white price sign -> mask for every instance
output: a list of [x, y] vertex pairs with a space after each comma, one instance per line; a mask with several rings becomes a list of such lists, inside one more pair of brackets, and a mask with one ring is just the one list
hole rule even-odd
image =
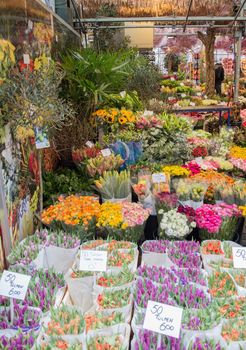
[[29, 54], [23, 54], [23, 63], [27, 65], [31, 64], [30, 63], [30, 58]]
[[195, 104], [194, 102], [190, 102], [190, 106], [193, 106], [194, 108]]
[[111, 154], [111, 150], [108, 148], [101, 150], [101, 154], [105, 157], [112, 155]]
[[174, 100], [174, 97], [168, 97], [169, 102], [170, 101]]
[[246, 248], [244, 247], [232, 247], [233, 257], [234, 268], [246, 268]]
[[156, 302], [149, 300], [148, 302], [143, 328], [152, 331], [176, 338], [179, 338], [180, 331], [181, 327], [182, 315], [183, 309], [178, 307], [171, 306], [169, 305]]
[[81, 250], [80, 255], [80, 262], [79, 269], [82, 271], [90, 271], [99, 272], [106, 271], [107, 267], [107, 251], [86, 250]]
[[32, 276], [17, 273], [5, 270], [4, 269], [0, 283], [0, 295], [5, 296], [10, 298], [24, 300], [31, 277]]
[[183, 92], [181, 95], [182, 98], [185, 98], [186, 96], [185, 92], [184, 94]]
[[94, 143], [90, 141], [87, 141], [85, 144], [87, 147], [92, 148], [94, 147]]
[[162, 183], [166, 181], [166, 177], [164, 173], [156, 173], [152, 174], [152, 179], [153, 183]]

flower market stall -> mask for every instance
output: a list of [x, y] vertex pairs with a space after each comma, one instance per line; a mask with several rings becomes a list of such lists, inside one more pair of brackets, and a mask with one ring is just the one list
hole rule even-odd
[[[235, 104], [231, 103], [233, 67], [237, 76], [238, 61], [234, 66], [230, 57], [223, 58], [227, 78], [222, 96], [214, 95], [213, 73], [214, 50], [226, 49], [222, 38], [225, 26], [236, 31], [241, 30], [244, 2], [236, 7], [202, 4], [195, 1], [166, 1], [166, 8], [156, 2], [155, 14], [169, 16], [172, 11], [180, 16], [177, 20], [183, 31], [194, 37], [194, 30], [197, 25], [196, 40], [176, 40], [179, 27], [174, 30], [175, 37], [160, 40], [160, 45], [166, 42], [165, 57], [169, 69], [175, 62], [170, 62], [179, 51], [178, 46], [183, 45], [181, 51], [185, 55], [189, 49], [194, 62], [177, 61], [177, 72], [166, 75], [139, 51], [127, 48], [128, 42], [121, 36], [123, 15], [153, 15], [151, 2], [140, 0], [137, 11], [135, 2], [110, 1], [99, 6], [93, 1], [86, 7], [75, 7], [78, 34], [72, 27], [39, 1], [32, 7], [29, 2], [15, 6], [12, 1], [4, 9], [9, 27], [0, 26], [0, 113], [1, 125], [0, 194], [0, 302], [0, 350], [17, 350], [238, 350], [246, 349], [246, 128], [243, 102], [237, 103], [237, 86], [234, 90]], [[31, 16], [16, 24], [17, 19], [6, 15], [14, 8]], [[204, 57], [206, 61], [206, 84], [200, 82]], [[193, 52], [199, 39], [204, 45], [204, 52]], [[213, 24], [206, 11], [206, 6], [214, 13]], [[190, 66], [189, 76], [184, 72], [189, 62]], [[228, 43], [228, 53], [232, 43], [229, 36]], [[85, 47], [79, 48], [81, 37]], [[182, 8], [188, 9], [184, 18]]]

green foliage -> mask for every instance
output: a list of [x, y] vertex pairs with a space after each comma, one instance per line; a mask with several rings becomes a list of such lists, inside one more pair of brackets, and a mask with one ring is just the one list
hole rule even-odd
[[159, 116], [163, 123], [163, 131], [167, 136], [171, 135], [175, 135], [177, 133], [182, 133], [187, 134], [191, 132], [191, 125], [189, 121], [185, 118], [180, 117], [173, 114], [170, 114], [164, 113], [160, 115]]
[[142, 103], [139, 98], [137, 92], [133, 91], [134, 92], [125, 92], [121, 94], [110, 94], [107, 96], [105, 96], [105, 101], [100, 108], [104, 107], [108, 107], [121, 109], [123, 108], [131, 110], [136, 112], [142, 110], [143, 106]]
[[[127, 49], [129, 43], [129, 39], [124, 35], [124, 25], [122, 25], [122, 29], [110, 29], [110, 26], [114, 26], [114, 25], [118, 26], [121, 24], [112, 22], [110, 24], [98, 23], [98, 28], [94, 30], [94, 38], [93, 45], [95, 50], [99, 52], [106, 51], [116, 51], [123, 49]], [[107, 3], [101, 5], [96, 14], [97, 17], [118, 17], [119, 13], [118, 13], [116, 5]], [[100, 26], [105, 26], [106, 24], [109, 28], [100, 28]]]
[[91, 185], [93, 181], [89, 180], [87, 175], [83, 174], [76, 170], [66, 168], [64, 169], [59, 169], [54, 172], [44, 174], [44, 208], [52, 204], [53, 204], [53, 199], [56, 199], [59, 195], [64, 194], [74, 194], [79, 193], [83, 191], [91, 191]]
[[129, 73], [129, 64], [131, 53], [123, 52], [122, 54], [118, 53], [111, 53], [107, 52], [99, 53], [90, 49], [74, 52], [73, 52], [63, 58], [62, 66], [66, 74], [64, 79], [65, 83], [64, 89], [66, 94], [74, 101], [80, 105], [88, 116], [97, 105], [103, 102], [108, 94], [117, 93], [123, 90], [125, 84]]
[[132, 71], [127, 82], [126, 90], [131, 91], [136, 91], [140, 97], [143, 101], [147, 101], [159, 95], [160, 91], [160, 83], [162, 74], [156, 66], [148, 61], [145, 57], [139, 57], [134, 59], [136, 60], [132, 62]]
[[143, 143], [144, 155], [143, 159], [152, 162], [159, 162], [163, 164], [182, 164], [189, 159], [190, 155], [190, 149], [188, 144], [186, 140], [186, 136], [191, 130], [189, 122], [185, 119], [174, 115], [169, 115], [165, 113], [159, 116], [161, 117], [163, 123], [162, 127], [158, 126], [145, 130], [143, 134]]
[[32, 129], [36, 126], [41, 127], [48, 126], [51, 130], [54, 128], [59, 129], [63, 126], [71, 122], [75, 114], [71, 104], [70, 104], [59, 97], [60, 86], [63, 74], [55, 65], [52, 61], [49, 66], [35, 71], [24, 70], [20, 72], [17, 70], [10, 73], [5, 83], [1, 86], [0, 93], [0, 125], [10, 122], [15, 130], [18, 126], [28, 127]]

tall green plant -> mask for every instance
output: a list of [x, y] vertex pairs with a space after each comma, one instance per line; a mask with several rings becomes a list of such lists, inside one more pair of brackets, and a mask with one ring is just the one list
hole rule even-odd
[[63, 58], [62, 66], [66, 74], [65, 77], [65, 89], [68, 96], [82, 107], [86, 115], [89, 115], [99, 103], [103, 102], [107, 95], [113, 93], [119, 93], [123, 88], [129, 74], [129, 68], [130, 54], [111, 53], [107, 52], [98, 53], [90, 49], [74, 52], [73, 52]]

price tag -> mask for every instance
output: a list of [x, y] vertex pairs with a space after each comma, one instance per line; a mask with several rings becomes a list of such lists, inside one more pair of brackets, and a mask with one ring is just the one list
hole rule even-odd
[[171, 81], [175, 81], [174, 77], [171, 77], [170, 81], [171, 79]]
[[182, 98], [185, 98], [186, 96], [185, 92], [184, 94], [183, 92], [181, 95]]
[[149, 300], [148, 302], [143, 328], [152, 331], [177, 338], [179, 338], [180, 330], [181, 326], [182, 316], [183, 309], [181, 308], [168, 305], [156, 302]]
[[29, 54], [23, 54], [23, 63], [27, 65], [31, 64], [30, 63], [30, 58]]
[[234, 268], [246, 268], [246, 248], [244, 247], [232, 247], [233, 257]]
[[29, 18], [28, 23], [28, 29], [31, 30], [33, 29], [33, 23]]
[[195, 106], [195, 103], [194, 102], [190, 102], [191, 107], [192, 106]]
[[31, 276], [26, 275], [4, 270], [2, 276], [0, 283], [0, 295], [16, 299], [24, 300], [31, 277]]
[[101, 154], [105, 157], [112, 155], [111, 154], [111, 150], [108, 148], [101, 150]]
[[106, 271], [107, 267], [107, 251], [86, 250], [81, 250], [80, 255], [80, 262], [79, 269], [82, 271], [90, 271], [99, 272]]
[[169, 101], [174, 100], [174, 97], [168, 97], [168, 99]]
[[201, 96], [203, 95], [199, 92], [198, 91], [197, 96]]
[[166, 177], [164, 173], [156, 173], [152, 174], [152, 182], [155, 183], [161, 183], [166, 181]]
[[184, 83], [180, 83], [180, 86], [184, 86]]
[[94, 147], [94, 143], [90, 141], [88, 141], [84, 144], [90, 148], [93, 148]]

